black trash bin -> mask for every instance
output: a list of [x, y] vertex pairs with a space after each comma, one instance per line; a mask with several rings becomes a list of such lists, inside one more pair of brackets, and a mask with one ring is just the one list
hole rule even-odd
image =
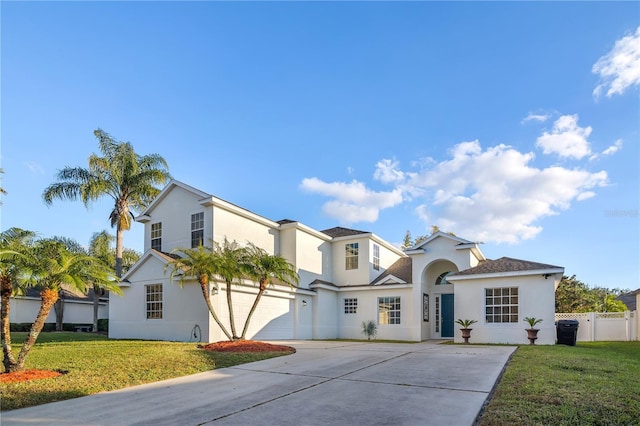
[[574, 319], [556, 320], [557, 338], [557, 344], [563, 344], [573, 346], [576, 344], [577, 332], [579, 325], [579, 321]]

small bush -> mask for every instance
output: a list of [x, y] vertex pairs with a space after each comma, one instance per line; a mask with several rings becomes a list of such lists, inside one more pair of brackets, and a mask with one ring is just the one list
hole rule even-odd
[[98, 319], [98, 331], [101, 332], [108, 332], [109, 326], [109, 320], [107, 319]]

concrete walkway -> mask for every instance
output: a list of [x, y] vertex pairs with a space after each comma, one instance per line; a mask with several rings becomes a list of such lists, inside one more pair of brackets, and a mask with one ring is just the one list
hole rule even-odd
[[276, 342], [296, 347], [297, 352], [291, 355], [80, 398], [2, 413], [1, 425], [159, 425], [324, 425], [450, 425], [461, 426], [472, 425], [515, 347], [444, 345], [433, 342], [406, 344], [307, 341]]

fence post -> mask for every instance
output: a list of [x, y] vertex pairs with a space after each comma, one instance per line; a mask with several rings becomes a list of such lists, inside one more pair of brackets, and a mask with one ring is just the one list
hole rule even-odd
[[596, 339], [596, 313], [594, 312], [589, 312], [591, 313], [587, 313], [587, 320], [590, 324], [590, 341], [595, 341]]

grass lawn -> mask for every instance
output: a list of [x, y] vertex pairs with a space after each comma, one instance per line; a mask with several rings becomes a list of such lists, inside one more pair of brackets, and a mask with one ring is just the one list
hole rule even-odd
[[480, 420], [480, 426], [508, 425], [640, 425], [640, 341], [630, 342], [580, 342], [575, 346], [558, 345], [554, 346], [522, 346], [517, 349], [506, 369], [492, 399]]
[[[90, 333], [57, 332], [53, 333], [41, 333], [36, 344], [32, 349], [26, 360], [26, 369], [55, 370], [68, 372], [60, 377], [17, 383], [0, 383], [1, 411], [31, 406], [93, 394], [166, 379], [172, 378], [279, 356], [283, 352], [243, 353], [228, 353], [205, 351], [197, 348], [195, 343], [125, 340], [111, 340], [104, 336]], [[16, 358], [27, 333], [12, 333], [12, 347]]]

